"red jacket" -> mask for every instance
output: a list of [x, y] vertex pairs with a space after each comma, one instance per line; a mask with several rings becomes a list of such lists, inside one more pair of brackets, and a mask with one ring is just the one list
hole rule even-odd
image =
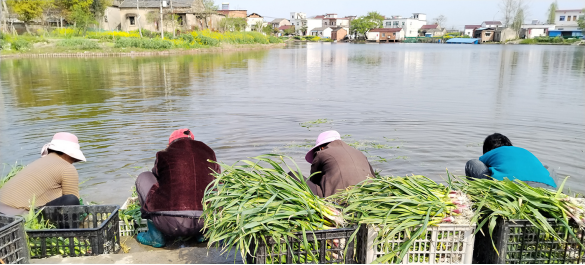
[[159, 182], [153, 186], [149, 192], [146, 199], [146, 208], [149, 212], [162, 211], [176, 211], [203, 210], [202, 201], [206, 187], [215, 179], [212, 175], [213, 171], [220, 173], [221, 168], [218, 164], [209, 162], [207, 160], [217, 161], [214, 151], [208, 146], [202, 142], [193, 140], [188, 138], [181, 138], [171, 143], [166, 149], [157, 153], [156, 158], [155, 165], [152, 171]]

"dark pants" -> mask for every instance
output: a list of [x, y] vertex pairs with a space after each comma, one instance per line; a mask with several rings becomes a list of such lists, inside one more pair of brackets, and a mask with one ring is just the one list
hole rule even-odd
[[202, 228], [204, 224], [204, 220], [202, 216], [202, 211], [163, 211], [151, 212], [144, 208], [148, 192], [157, 183], [157, 179], [152, 172], [147, 171], [140, 174], [136, 181], [136, 188], [141, 207], [141, 211], [144, 218], [151, 219], [155, 226], [165, 235], [170, 237], [191, 236], [202, 236], [203, 234]]
[[[465, 169], [465, 173], [467, 177], [474, 179], [491, 179], [492, 172], [487, 165], [486, 165], [478, 159], [469, 160], [466, 164]], [[549, 185], [543, 183], [530, 181], [523, 181], [527, 184], [532, 187], [539, 188], [543, 188], [555, 190], [555, 188]], [[548, 170], [554, 180], [556, 174], [554, 170]], [[549, 167], [545, 166], [547, 169]]]

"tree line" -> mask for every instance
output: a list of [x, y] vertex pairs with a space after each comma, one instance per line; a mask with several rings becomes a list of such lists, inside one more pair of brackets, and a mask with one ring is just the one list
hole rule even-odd
[[24, 23], [25, 29], [30, 32], [28, 25], [34, 21], [39, 21], [44, 25], [49, 18], [58, 19], [60, 24], [65, 20], [67, 23], [72, 24], [81, 29], [85, 32], [90, 25], [99, 24], [99, 21], [104, 14], [107, 7], [112, 5], [113, 0], [0, 0], [4, 2], [8, 8], [10, 13], [14, 14], [18, 19]]

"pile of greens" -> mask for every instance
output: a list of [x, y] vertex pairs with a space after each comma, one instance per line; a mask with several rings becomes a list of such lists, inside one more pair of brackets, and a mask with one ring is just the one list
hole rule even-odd
[[359, 184], [328, 198], [345, 207], [343, 211], [345, 218], [353, 223], [364, 224], [370, 229], [377, 230], [378, 234], [373, 243], [377, 250], [386, 253], [373, 262], [377, 263], [392, 263], [401, 262], [410, 249], [415, 240], [425, 235], [428, 227], [442, 223], [470, 224], [471, 213], [469, 197], [459, 192], [454, 191], [423, 176], [397, 177], [386, 176], [366, 180]]
[[[346, 223], [340, 213], [333, 204], [322, 199], [313, 194], [303, 178], [299, 168], [295, 165], [294, 170], [286, 164], [282, 156], [274, 155], [263, 155], [252, 159], [256, 161], [243, 160], [232, 166], [221, 164], [223, 172], [215, 175], [216, 179], [207, 187], [204, 199], [205, 237], [209, 239], [208, 248], [217, 243], [221, 246], [224, 253], [229, 251], [233, 248], [240, 251], [242, 258], [248, 255], [255, 256], [260, 243], [267, 244], [270, 237], [278, 244], [278, 249], [268, 249], [267, 252], [289, 250], [293, 253], [293, 263], [319, 260], [310, 250], [318, 250], [318, 244], [310, 243], [306, 236], [314, 231], [344, 227]], [[284, 260], [265, 260], [271, 262], [280, 263]], [[301, 243], [293, 243], [290, 239], [296, 239]], [[294, 232], [300, 232], [301, 236], [297, 236]], [[297, 251], [306, 253], [301, 256]], [[296, 177], [287, 174], [289, 171]]]

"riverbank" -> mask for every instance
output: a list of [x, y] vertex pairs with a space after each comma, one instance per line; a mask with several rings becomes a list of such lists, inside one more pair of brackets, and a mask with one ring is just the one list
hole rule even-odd
[[77, 32], [69, 29], [63, 29], [40, 35], [14, 35], [0, 34], [0, 57], [4, 58], [9, 57], [97, 57], [120, 56], [163, 55], [186, 54], [192, 54], [210, 52], [252, 50], [280, 47], [285, 45], [281, 39], [271, 36], [267, 36], [258, 32], [229, 32], [223, 33], [207, 31], [194, 31], [177, 34], [173, 37], [160, 38], [157, 34], [143, 31], [142, 35], [137, 32], [91, 32], [81, 35]]
[[115, 48], [99, 50], [84, 50], [86, 51], [72, 50], [44, 49], [40, 49], [24, 53], [18, 53], [0, 54], [0, 58], [43, 58], [66, 57], [113, 57], [136, 56], [164, 56], [169, 55], [192, 54], [224, 52], [246, 51], [281, 48], [287, 45], [284, 43], [278, 43], [274, 44], [222, 44], [217, 47], [211, 47], [191, 49], [180, 49], [158, 50], [153, 50], [137, 48]]

